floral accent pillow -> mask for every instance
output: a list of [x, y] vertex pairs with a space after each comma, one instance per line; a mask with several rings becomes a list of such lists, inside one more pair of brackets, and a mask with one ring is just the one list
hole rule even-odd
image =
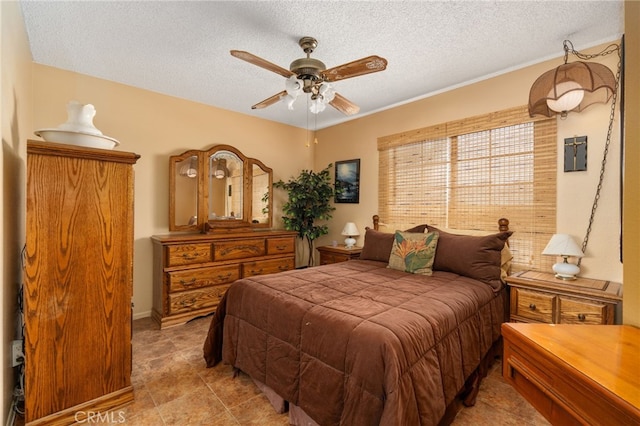
[[435, 257], [437, 243], [439, 236], [437, 232], [419, 233], [415, 233], [396, 231], [395, 234], [388, 267], [394, 269], [415, 274], [432, 275], [432, 268]]

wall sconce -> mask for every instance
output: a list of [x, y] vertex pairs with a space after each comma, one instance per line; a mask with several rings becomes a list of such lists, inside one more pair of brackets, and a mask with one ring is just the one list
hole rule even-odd
[[554, 277], [565, 280], [575, 280], [580, 271], [579, 266], [568, 262], [568, 257], [573, 257], [582, 258], [584, 255], [581, 249], [569, 234], [554, 234], [542, 253], [543, 255], [556, 256], [562, 257], [564, 261], [553, 265], [553, 270], [556, 274]]
[[607, 66], [598, 63], [578, 61], [571, 63], [567, 63], [569, 51], [581, 59], [591, 59], [598, 56], [603, 56], [619, 49], [619, 45], [611, 45], [603, 52], [593, 55], [585, 55], [575, 51], [572, 44], [569, 40], [564, 40], [564, 64], [541, 75], [532, 85], [529, 96], [529, 113], [532, 117], [537, 114], [549, 117], [559, 113], [563, 119], [569, 111], [581, 111], [595, 103], [607, 103], [617, 91], [617, 84], [618, 80]]
[[348, 222], [343, 229], [341, 234], [347, 237], [345, 240], [345, 245], [348, 250], [354, 247], [356, 242], [354, 236], [359, 236], [359, 232], [356, 225], [352, 222]]

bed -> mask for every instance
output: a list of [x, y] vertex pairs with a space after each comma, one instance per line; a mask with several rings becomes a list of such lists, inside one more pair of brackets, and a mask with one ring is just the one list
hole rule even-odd
[[[505, 321], [506, 292], [502, 281], [510, 259], [507, 242], [510, 233], [507, 219], [501, 219], [499, 232], [484, 236], [458, 234], [423, 225], [401, 232], [387, 233], [367, 228], [361, 259], [238, 280], [225, 293], [212, 320], [204, 345], [204, 356], [209, 368], [222, 361], [249, 375], [266, 394], [279, 411], [289, 409], [291, 424], [350, 425], [431, 425], [446, 422], [456, 398], [462, 396], [467, 405], [473, 404], [479, 383], [500, 346], [500, 323]], [[399, 254], [405, 263], [399, 267], [394, 262]]]

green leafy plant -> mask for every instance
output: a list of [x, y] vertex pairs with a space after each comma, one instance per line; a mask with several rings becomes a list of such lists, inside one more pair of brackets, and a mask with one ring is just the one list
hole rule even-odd
[[331, 182], [330, 170], [333, 164], [329, 164], [326, 168], [317, 173], [309, 170], [302, 170], [299, 176], [286, 182], [281, 180], [273, 184], [274, 188], [285, 189], [288, 193], [288, 200], [283, 206], [283, 220], [285, 229], [297, 232], [299, 238], [307, 242], [309, 249], [308, 266], [313, 266], [313, 247], [315, 239], [328, 233], [328, 226], [324, 224], [316, 224], [318, 220], [325, 221], [331, 218], [331, 213], [336, 209], [330, 203], [336, 193]]

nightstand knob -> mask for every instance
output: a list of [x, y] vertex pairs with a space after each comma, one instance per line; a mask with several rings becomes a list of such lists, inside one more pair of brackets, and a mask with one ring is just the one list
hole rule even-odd
[[585, 321], [586, 317], [585, 314], [580, 313], [579, 315], [578, 313], [578, 320], [581, 321]]
[[536, 305], [532, 303], [529, 305], [529, 307], [532, 311], [536, 309]]

